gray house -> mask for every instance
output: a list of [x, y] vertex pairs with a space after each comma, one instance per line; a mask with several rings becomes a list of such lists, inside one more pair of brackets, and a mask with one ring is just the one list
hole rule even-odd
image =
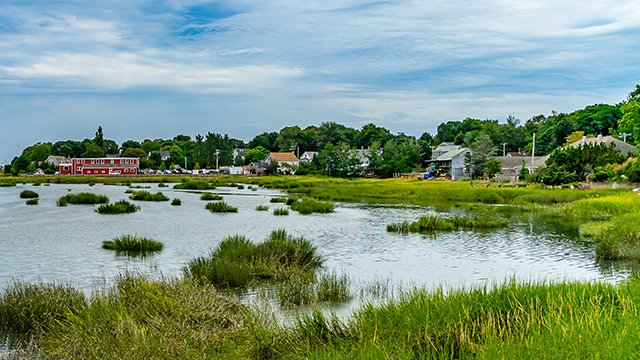
[[462, 148], [458, 146], [458, 148], [447, 151], [436, 158], [427, 162], [431, 164], [431, 168], [439, 174], [449, 176], [453, 180], [458, 180], [465, 176], [465, 159], [466, 155], [471, 153], [471, 150], [467, 148]]

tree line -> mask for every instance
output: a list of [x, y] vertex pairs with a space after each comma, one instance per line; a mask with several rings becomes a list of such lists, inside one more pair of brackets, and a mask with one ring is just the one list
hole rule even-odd
[[[533, 134], [536, 133], [536, 155], [548, 155], [565, 144], [585, 136], [612, 135], [623, 138], [628, 142], [640, 142], [640, 84], [619, 104], [594, 104], [567, 114], [552, 112], [550, 116], [536, 115], [523, 122], [511, 115], [503, 122], [493, 119], [470, 119], [442, 122], [434, 135], [424, 131], [420, 138], [402, 133], [392, 134], [389, 129], [370, 123], [356, 129], [334, 122], [327, 122], [302, 128], [296, 125], [284, 127], [279, 131], [260, 133], [248, 142], [217, 133], [198, 134], [193, 138], [188, 135], [178, 135], [171, 139], [126, 140], [121, 145], [105, 137], [101, 126], [91, 139], [39, 143], [27, 147], [4, 168], [5, 173], [33, 172], [38, 167], [50, 173], [56, 170], [42, 163], [50, 154], [68, 157], [103, 157], [109, 154], [141, 158], [141, 167], [162, 170], [177, 166], [190, 168], [212, 168], [218, 166], [242, 165], [262, 160], [272, 151], [290, 151], [300, 155], [307, 151], [317, 152], [319, 156], [312, 162], [301, 166], [300, 173], [318, 173], [336, 176], [348, 176], [360, 174], [358, 169], [363, 159], [362, 153], [367, 150], [368, 172], [384, 177], [424, 167], [431, 156], [433, 148], [444, 141], [474, 149], [475, 158], [469, 160], [479, 175], [496, 172], [496, 164], [489, 162], [492, 156], [514, 151], [531, 152], [533, 145]], [[234, 156], [235, 148], [247, 148], [243, 158]]]

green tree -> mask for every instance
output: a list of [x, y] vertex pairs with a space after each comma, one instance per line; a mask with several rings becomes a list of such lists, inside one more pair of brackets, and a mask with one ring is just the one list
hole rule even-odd
[[493, 157], [495, 153], [495, 149], [493, 143], [490, 138], [486, 133], [481, 133], [477, 138], [471, 145], [471, 150], [472, 152], [468, 161], [471, 161], [466, 166], [473, 169], [473, 176], [481, 175], [485, 175], [486, 166], [488, 161]]
[[351, 146], [353, 141], [356, 137], [357, 131], [335, 122], [326, 122], [321, 124], [318, 128], [317, 132], [317, 136], [318, 148], [322, 149], [322, 148], [328, 144], [336, 145], [340, 143], [344, 143]]
[[387, 142], [379, 159], [373, 160], [373, 167], [376, 174], [385, 177], [390, 177], [398, 173], [407, 173], [412, 171], [420, 164], [420, 146], [418, 140], [412, 137], [401, 134]]
[[361, 162], [354, 150], [344, 143], [335, 144], [327, 143], [323, 149], [319, 152], [317, 156], [322, 167], [328, 176], [343, 177], [359, 175], [362, 171]]
[[[632, 96], [633, 93], [631, 93], [627, 101], [623, 103], [621, 107], [622, 117], [618, 124], [618, 129], [622, 132], [630, 133], [635, 141], [636, 145], [640, 146], [640, 96]], [[638, 90], [638, 87], [635, 89]]]
[[303, 132], [298, 125], [294, 126], [285, 127], [281, 129], [277, 137], [274, 145], [278, 148], [279, 151], [288, 151], [295, 150], [298, 146], [303, 136]]
[[275, 144], [278, 136], [278, 132], [264, 132], [258, 135], [257, 135], [249, 142], [248, 147], [251, 148], [255, 148], [261, 146], [266, 149], [270, 151], [277, 151], [278, 149]]
[[122, 143], [121, 147], [120, 147], [123, 152], [130, 148], [141, 148], [141, 144], [139, 142], [132, 140], [127, 140]]
[[146, 158], [147, 154], [143, 149], [139, 148], [127, 148], [122, 154], [123, 157], [129, 157], [142, 158]]
[[93, 140], [93, 143], [97, 145], [98, 147], [103, 148], [104, 143], [104, 139], [103, 130], [101, 126], [99, 126], [97, 131]]
[[50, 154], [51, 156], [52, 150], [52, 143], [38, 143], [24, 149], [22, 155], [29, 159], [30, 161], [41, 162], [47, 159]]
[[256, 162], [264, 161], [267, 157], [269, 155], [269, 151], [263, 147], [262, 146], [258, 146], [258, 147], [249, 150], [245, 153], [244, 160], [245, 164], [248, 164]]
[[484, 171], [483, 175], [487, 178], [493, 178], [494, 176], [502, 171], [502, 165], [500, 161], [494, 158], [495, 159], [489, 159], [485, 164]]
[[97, 158], [104, 157], [105, 153], [103, 149], [96, 144], [92, 143], [88, 143], [85, 147], [85, 152], [81, 154], [81, 157], [90, 158]]

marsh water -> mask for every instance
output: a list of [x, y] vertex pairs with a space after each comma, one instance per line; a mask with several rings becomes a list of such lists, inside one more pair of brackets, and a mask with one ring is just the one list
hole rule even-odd
[[[436, 210], [428, 207], [382, 206], [338, 203], [333, 214], [302, 215], [291, 211], [289, 216], [274, 216], [272, 210], [285, 205], [269, 203], [270, 198], [283, 195], [278, 191], [261, 188], [257, 190], [223, 187], [212, 191], [222, 194], [226, 202], [239, 208], [236, 214], [214, 214], [205, 209], [198, 193], [162, 188], [153, 183], [149, 191], [161, 191], [171, 198], [180, 198], [183, 206], [172, 206], [167, 202], [138, 202], [142, 209], [137, 213], [122, 215], [101, 215], [94, 212], [94, 206], [82, 205], [56, 206], [56, 200], [67, 193], [90, 192], [107, 195], [113, 201], [127, 199], [126, 187], [102, 185], [64, 185], [38, 186], [25, 184], [0, 189], [0, 292], [15, 278], [31, 282], [41, 280], [71, 283], [89, 293], [93, 287], [111, 281], [117, 274], [129, 271], [155, 276], [180, 276], [182, 267], [191, 259], [208, 253], [225, 237], [236, 234], [244, 235], [256, 242], [262, 242], [272, 230], [283, 228], [295, 236], [304, 236], [316, 246], [326, 261], [326, 270], [347, 274], [355, 282], [381, 279], [424, 287], [467, 287], [498, 282], [513, 278], [521, 280], [598, 280], [615, 282], [626, 278], [630, 270], [627, 266], [598, 263], [591, 244], [580, 241], [574, 228], [549, 223], [529, 215], [514, 215], [507, 229], [482, 233], [467, 231], [425, 235], [419, 234], [401, 235], [385, 231], [388, 223], [415, 219]], [[122, 256], [101, 248], [101, 242], [125, 234], [144, 236], [163, 242], [165, 247], [162, 252], [142, 258]], [[40, 193], [39, 205], [29, 206], [18, 195], [25, 188]], [[261, 204], [269, 205], [269, 211], [261, 212], [254, 209]]]

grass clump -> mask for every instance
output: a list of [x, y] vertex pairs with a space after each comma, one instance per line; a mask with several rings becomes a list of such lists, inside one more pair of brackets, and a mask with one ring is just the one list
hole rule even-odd
[[614, 217], [608, 221], [587, 223], [580, 226], [580, 232], [581, 236], [592, 239], [595, 245], [596, 255], [600, 258], [610, 260], [616, 260], [625, 259], [636, 260], [640, 259], [640, 215], [637, 213], [629, 213]]
[[100, 214], [111, 215], [124, 214], [129, 213], [133, 213], [141, 209], [139, 206], [130, 203], [125, 200], [121, 200], [111, 204], [104, 204], [97, 207], [95, 211]]
[[16, 186], [16, 183], [14, 182], [0, 181], [0, 187], [12, 187]]
[[181, 199], [177, 198], [175, 198], [171, 201], [171, 205], [176, 206], [181, 206], [182, 204]]
[[256, 211], [267, 211], [269, 210], [269, 206], [264, 204], [263, 204], [256, 206]]
[[294, 277], [289, 280], [278, 285], [275, 292], [276, 298], [281, 306], [286, 307], [294, 307], [320, 303], [329, 304], [335, 304], [347, 302], [353, 297], [349, 289], [350, 284], [349, 279], [345, 274], [339, 275], [334, 272], [332, 273], [323, 273], [317, 278], [302, 277], [298, 276]]
[[208, 192], [204, 192], [206, 193], [201, 194], [200, 199], [206, 201], [215, 201], [222, 200], [223, 198], [221, 195]]
[[287, 234], [285, 230], [278, 230], [271, 233], [266, 241], [260, 244], [255, 244], [245, 237], [241, 236], [234, 236], [224, 239], [209, 256], [196, 258], [187, 264], [183, 271], [187, 277], [203, 282], [223, 287], [243, 287], [257, 281], [274, 280], [281, 281], [289, 279], [295, 276], [311, 276], [315, 270], [322, 265], [322, 260], [314, 246], [307, 240], [303, 238], [295, 238]]
[[288, 199], [287, 197], [274, 197], [270, 199], [271, 204], [272, 203], [286, 203]]
[[164, 183], [165, 182], [160, 182], [159, 184], [158, 182], [158, 187], [160, 188], [164, 188], [169, 186]]
[[160, 251], [163, 249], [164, 245], [160, 242], [147, 238], [128, 235], [124, 235], [114, 239], [111, 241], [104, 241], [102, 244], [102, 248], [110, 250], [114, 250], [120, 252], [151, 252]]
[[20, 281], [13, 281], [4, 291], [0, 299], [0, 329], [19, 334], [23, 334], [43, 332], [50, 330], [61, 321], [82, 311], [87, 305], [84, 295], [79, 291], [68, 285], [49, 283], [27, 283]]
[[508, 221], [495, 215], [458, 215], [451, 217], [446, 217], [433, 214], [420, 217], [416, 222], [407, 222], [388, 224], [387, 231], [401, 233], [410, 233], [442, 231], [465, 230], [475, 230], [492, 229], [504, 227], [508, 226]]
[[208, 190], [215, 189], [216, 187], [208, 182], [204, 180], [188, 180], [186, 182], [174, 185], [174, 189], [200, 190]]
[[135, 191], [128, 197], [132, 200], [147, 201], [153, 201], [157, 202], [162, 201], [168, 201], [169, 199], [167, 196], [160, 192], [154, 193], [152, 193], [148, 191], [143, 190], [141, 191]]
[[57, 202], [58, 206], [67, 206], [67, 204], [104, 204], [109, 202], [109, 198], [104, 195], [99, 195], [91, 193], [81, 192], [83, 193], [72, 194], [68, 194], [60, 198], [59, 198]]
[[39, 200], [40, 199], [36, 198], [34, 199], [29, 199], [26, 201], [26, 205], [37, 205]]
[[30, 190], [23, 190], [20, 194], [20, 198], [27, 199], [29, 199], [38, 198], [39, 196], [37, 192]]
[[246, 187], [242, 184], [239, 184], [235, 187], [238, 189], [243, 189]]
[[291, 209], [300, 213], [300, 214], [323, 213], [330, 213], [334, 211], [334, 207], [332, 203], [318, 200], [311, 198], [305, 198], [303, 199], [294, 201], [291, 205]]
[[276, 208], [278, 209], [274, 209], [273, 214], [277, 216], [285, 216], [289, 215], [289, 210], [286, 208]]
[[216, 202], [210, 202], [205, 205], [205, 208], [212, 212], [221, 213], [227, 213], [231, 212], [235, 213], [239, 210], [235, 207], [234, 207], [223, 201], [218, 201]]

